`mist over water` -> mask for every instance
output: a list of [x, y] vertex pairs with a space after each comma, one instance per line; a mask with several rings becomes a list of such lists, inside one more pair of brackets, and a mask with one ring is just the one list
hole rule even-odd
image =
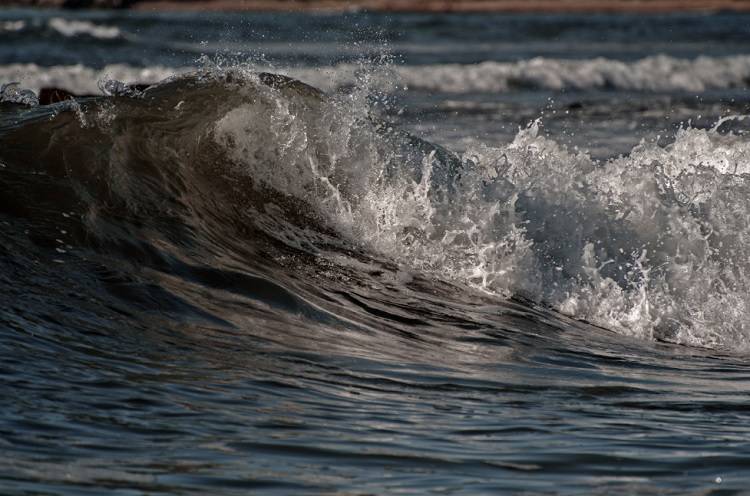
[[[142, 494], [368, 494], [449, 492], [459, 494], [526, 493], [740, 494], [748, 488], [747, 353], [750, 346], [748, 252], [750, 24], [744, 15], [577, 16], [161, 14], [0, 10], [0, 455], [0, 493], [91, 494], [112, 490]], [[39, 106], [37, 94], [47, 86], [91, 96]]]

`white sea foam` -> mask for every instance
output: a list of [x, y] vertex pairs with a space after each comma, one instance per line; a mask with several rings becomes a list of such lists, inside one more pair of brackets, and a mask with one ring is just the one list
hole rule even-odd
[[[488, 263], [479, 268], [481, 273], [490, 273], [490, 287], [526, 293], [574, 317], [639, 337], [658, 337], [701, 346], [747, 347], [749, 342], [750, 282], [747, 278], [750, 228], [746, 199], [750, 189], [750, 141], [746, 136], [722, 135], [715, 131], [684, 129], [677, 133], [674, 143], [665, 147], [642, 143], [627, 156], [599, 164], [585, 155], [570, 152], [549, 139], [538, 136], [535, 126], [520, 132], [512, 144], [499, 148], [480, 148], [471, 155], [477, 164], [490, 164], [490, 174], [497, 173], [514, 194], [504, 202], [513, 204], [513, 227], [523, 229], [523, 237], [531, 243], [523, 249], [534, 268], [531, 272], [514, 268], [509, 278], [502, 280], [491, 279], [496, 272]], [[459, 266], [457, 273], [467, 272]]]
[[746, 349], [750, 347], [750, 206], [750, 140], [746, 135], [722, 134], [717, 130], [681, 129], [668, 147], [644, 142], [634, 148], [629, 155], [602, 163], [539, 135], [536, 123], [520, 131], [511, 144], [478, 147], [466, 153], [460, 174], [449, 178], [434, 152], [425, 154], [419, 163], [404, 164], [398, 150], [382, 145], [388, 135], [358, 119], [356, 102], [318, 106], [261, 92], [251, 103], [238, 107], [217, 122], [214, 136], [240, 170], [271, 187], [310, 202], [342, 236], [408, 266], [504, 295], [521, 294], [567, 314], [634, 337], [664, 339], [697, 346]]
[[0, 32], [19, 32], [26, 28], [26, 22], [22, 20], [18, 20], [14, 21], [4, 21], [0, 22]]
[[58, 17], [54, 17], [47, 21], [47, 25], [52, 29], [66, 37], [72, 37], [84, 35], [99, 39], [105, 40], [114, 39], [122, 37], [122, 33], [120, 29], [114, 26], [100, 25], [84, 20], [75, 20]]

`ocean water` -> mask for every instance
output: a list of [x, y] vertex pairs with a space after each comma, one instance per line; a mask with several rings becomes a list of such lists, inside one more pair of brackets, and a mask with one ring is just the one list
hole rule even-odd
[[[750, 494], [750, 136], [750, 16], [733, 13], [649, 16], [622, 15], [240, 14], [31, 11], [0, 9], [0, 495], [374, 494]], [[38, 106], [39, 90], [64, 88], [80, 98]]]

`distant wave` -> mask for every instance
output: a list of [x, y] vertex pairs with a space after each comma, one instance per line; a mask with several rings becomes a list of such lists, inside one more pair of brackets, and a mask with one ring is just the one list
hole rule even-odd
[[[632, 62], [601, 58], [578, 60], [554, 59], [541, 57], [515, 62], [497, 62], [491, 61], [469, 65], [454, 64], [415, 66], [395, 66], [391, 68], [393, 81], [400, 85], [413, 89], [452, 93], [503, 93], [523, 89], [572, 90], [607, 89], [641, 91], [676, 91], [699, 92], [713, 89], [744, 88], [750, 84], [750, 54], [722, 57], [709, 57], [703, 56], [693, 59], [683, 59], [659, 54]], [[288, 70], [290, 75], [312, 81], [325, 86], [328, 79], [338, 86], [351, 85], [359, 67], [345, 64], [322, 70]], [[380, 82], [387, 86], [390, 80]]]
[[99, 39], [115, 39], [121, 37], [122, 33], [120, 29], [114, 26], [100, 25], [84, 20], [74, 20], [57, 17], [47, 21], [48, 26], [64, 36], [69, 37], [84, 35]]
[[26, 21], [22, 20], [16, 20], [14, 21], [6, 21], [0, 22], [0, 33], [4, 32], [7, 33], [17, 32], [21, 31], [26, 28]]
[[176, 68], [160, 66], [136, 67], [120, 64], [107, 65], [99, 70], [81, 65], [76, 65], [45, 67], [34, 64], [10, 64], [0, 66], [0, 84], [14, 82], [21, 82], [25, 88], [37, 91], [43, 87], [56, 87], [66, 89], [81, 94], [100, 94], [99, 82], [110, 79], [126, 82], [133, 82], [150, 84], [158, 82], [171, 76], [193, 70], [192, 68]]
[[[504, 93], [521, 90], [539, 89], [556, 91], [602, 89], [653, 92], [690, 92], [697, 93], [709, 90], [745, 88], [750, 84], [750, 54], [721, 57], [699, 57], [695, 59], [683, 59], [660, 55], [630, 62], [601, 58], [582, 60], [572, 60], [537, 58], [515, 62], [486, 62], [470, 65], [462, 65], [390, 66], [375, 74], [368, 74], [368, 86], [383, 90], [405, 89], [451, 93]], [[22, 80], [25, 86], [32, 89], [52, 85], [83, 93], [96, 93], [99, 80], [108, 78], [139, 83], [154, 83], [172, 74], [189, 72], [196, 67], [173, 68], [161, 66], [137, 67], [121, 64], [112, 64], [100, 70], [79, 65], [45, 67], [34, 64], [12, 64], [0, 66], [0, 83]], [[340, 90], [361, 84], [360, 75], [368, 70], [360, 65], [348, 63], [325, 67], [302, 67], [276, 68], [275, 71], [306, 81], [328, 91]], [[247, 69], [263, 69], [248, 64]]]
[[12, 20], [0, 21], [0, 34], [29, 37], [44, 35], [57, 35], [68, 39], [75, 38], [105, 40], [112, 40], [123, 39], [125, 35], [119, 27], [99, 24], [85, 20], [75, 19], [67, 19], [63, 17], [53, 17], [46, 20], [39, 19], [29, 20]]

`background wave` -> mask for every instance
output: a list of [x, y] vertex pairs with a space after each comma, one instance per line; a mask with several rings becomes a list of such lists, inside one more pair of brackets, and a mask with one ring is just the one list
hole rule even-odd
[[[370, 86], [385, 91], [405, 89], [449, 93], [502, 93], [536, 89], [578, 91], [595, 90], [655, 92], [703, 92], [708, 90], [745, 89], [750, 85], [750, 56], [706, 57], [683, 59], [660, 55], [629, 62], [602, 58], [581, 60], [537, 58], [515, 62], [485, 62], [467, 65], [455, 64], [409, 66], [399, 65], [390, 67], [379, 77], [368, 74]], [[58, 86], [77, 92], [92, 93], [97, 91], [97, 81], [107, 78], [130, 82], [154, 83], [172, 74], [184, 73], [192, 69], [159, 66], [137, 67], [121, 64], [111, 64], [99, 69], [79, 65], [44, 67], [33, 64], [12, 64], [0, 67], [0, 80], [23, 81], [24, 86], [37, 89], [46, 86]], [[360, 64], [345, 63], [329, 67], [297, 68], [275, 68], [275, 70], [331, 91], [350, 88], [357, 85], [365, 68]], [[250, 64], [248, 69], [258, 67]]]

